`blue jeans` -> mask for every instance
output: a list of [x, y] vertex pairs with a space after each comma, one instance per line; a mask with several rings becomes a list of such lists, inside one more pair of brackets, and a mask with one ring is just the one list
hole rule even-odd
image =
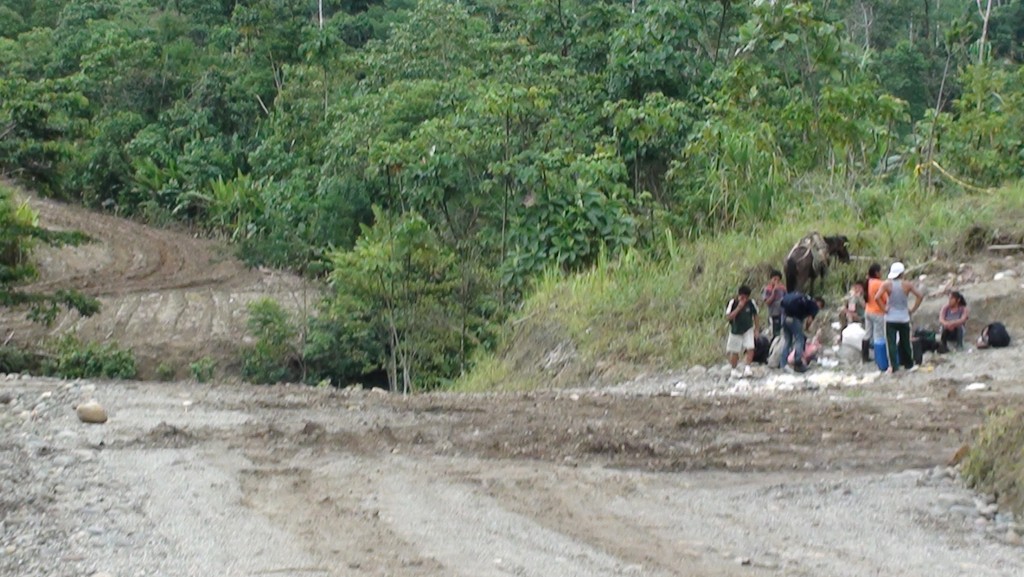
[[784, 368], [787, 364], [790, 352], [795, 340], [795, 347], [794, 360], [801, 362], [804, 353], [806, 342], [806, 336], [804, 330], [804, 324], [803, 320], [785, 316], [784, 315], [782, 324], [783, 334], [785, 340], [780, 361], [780, 368]]

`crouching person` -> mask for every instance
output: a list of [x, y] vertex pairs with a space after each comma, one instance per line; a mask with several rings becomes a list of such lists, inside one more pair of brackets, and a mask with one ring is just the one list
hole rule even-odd
[[726, 345], [727, 358], [733, 370], [733, 376], [739, 376], [737, 370], [740, 354], [745, 356], [745, 365], [742, 375], [747, 376], [752, 375], [751, 365], [753, 361], [755, 349], [755, 336], [758, 332], [758, 309], [751, 297], [751, 290], [747, 285], [739, 286], [736, 296], [730, 300], [726, 308], [726, 316], [729, 323], [730, 329]]
[[785, 368], [792, 350], [794, 361], [793, 368], [798, 372], [806, 372], [807, 365], [803, 362], [807, 339], [806, 334], [815, 318], [825, 306], [824, 300], [819, 297], [811, 297], [803, 293], [796, 291], [786, 295], [782, 302], [783, 310], [783, 334], [785, 343], [783, 349], [779, 368]]

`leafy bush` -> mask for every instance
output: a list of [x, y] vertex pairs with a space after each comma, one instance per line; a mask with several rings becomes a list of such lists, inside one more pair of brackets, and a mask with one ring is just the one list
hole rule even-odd
[[130, 379], [136, 377], [137, 371], [133, 351], [119, 348], [116, 342], [101, 343], [80, 341], [74, 334], [61, 336], [49, 346], [52, 356], [44, 365], [44, 373], [63, 378], [92, 378], [96, 377], [122, 379]]
[[175, 368], [170, 364], [166, 362], [162, 362], [156, 366], [155, 372], [157, 379], [161, 381], [170, 381], [174, 379], [176, 372]]
[[208, 382], [213, 378], [216, 365], [215, 361], [207, 356], [203, 357], [189, 364], [191, 377], [196, 381], [200, 383], [204, 383]]
[[33, 373], [38, 367], [38, 363], [36, 358], [32, 355], [18, 348], [8, 346], [4, 346], [0, 348], [0, 373]]
[[248, 327], [255, 339], [255, 344], [243, 352], [243, 377], [251, 382], [258, 384], [267, 384], [295, 380], [296, 372], [293, 368], [297, 355], [294, 344], [297, 332], [286, 311], [275, 300], [265, 298], [253, 302], [248, 305], [249, 314]]
[[307, 382], [313, 384], [325, 379], [342, 386], [357, 381], [364, 375], [380, 368], [380, 359], [384, 358], [384, 349], [383, 342], [376, 333], [368, 318], [358, 319], [353, 316], [332, 314], [329, 310], [309, 321], [309, 334], [303, 350], [304, 361], [307, 371]]

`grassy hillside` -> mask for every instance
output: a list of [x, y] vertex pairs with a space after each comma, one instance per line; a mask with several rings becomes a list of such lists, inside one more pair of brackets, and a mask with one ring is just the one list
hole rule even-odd
[[972, 446], [963, 465], [964, 475], [969, 485], [980, 491], [998, 496], [999, 502], [1008, 506], [1018, 515], [1024, 513], [1024, 440], [1024, 414], [1017, 410], [1001, 409], [993, 412], [983, 428], [977, 432]]
[[932, 257], [966, 257], [990, 242], [1024, 239], [1024, 182], [996, 190], [967, 194], [946, 189], [929, 195], [914, 187], [866, 189], [852, 196], [838, 196], [823, 190], [807, 194], [808, 203], [788, 209], [784, 219], [777, 225], [680, 244], [664, 237], [663, 259], [657, 260], [630, 255], [611, 263], [604, 259], [593, 271], [575, 276], [548, 274], [519, 313], [506, 325], [498, 353], [480, 360], [475, 371], [458, 384], [463, 390], [512, 389], [618, 382], [644, 372], [672, 370], [697, 364], [722, 363], [726, 325], [721, 311], [740, 283], [748, 283], [757, 293], [771, 268], [779, 268], [791, 245], [809, 231], [850, 236], [853, 263], [834, 266], [820, 290], [832, 308], [850, 282], [863, 276], [872, 259], [885, 265], [897, 258], [923, 268]]

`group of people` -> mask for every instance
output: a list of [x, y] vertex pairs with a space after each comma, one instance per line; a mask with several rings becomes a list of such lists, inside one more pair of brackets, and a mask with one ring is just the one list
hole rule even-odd
[[[781, 335], [785, 338], [779, 366], [785, 368], [792, 358], [793, 369], [802, 373], [806, 369], [809, 349], [807, 334], [811, 324], [826, 304], [820, 297], [813, 297], [797, 291], [787, 292], [780, 271], [771, 271], [769, 284], [762, 290], [762, 301], [769, 311], [773, 339]], [[728, 360], [735, 372], [739, 363], [740, 355], [744, 355], [746, 364], [742, 373], [743, 377], [751, 375], [759, 332], [759, 308], [751, 297], [752, 292], [748, 285], [739, 286], [737, 295], [730, 300], [726, 308], [726, 315], [730, 328], [726, 346]]]
[[[869, 266], [866, 280], [852, 285], [839, 310], [841, 333], [852, 323], [861, 323], [865, 331], [861, 347], [864, 360], [868, 361], [871, 350], [879, 371], [891, 374], [903, 368], [909, 371], [916, 370], [912, 345], [911, 318], [923, 303], [923, 294], [913, 282], [905, 278], [906, 266], [898, 260], [891, 265], [883, 280], [881, 264], [875, 263]], [[791, 366], [797, 372], [805, 372], [814, 344], [808, 345], [807, 334], [813, 321], [825, 307], [823, 299], [807, 295], [797, 291], [787, 292], [780, 272], [772, 270], [768, 284], [762, 290], [761, 300], [769, 312], [772, 339], [782, 336], [784, 340], [778, 367]], [[751, 297], [751, 289], [744, 284], [726, 306], [726, 315], [730, 328], [726, 346], [728, 360], [735, 372], [742, 354], [745, 358], [744, 376], [751, 376], [759, 328], [759, 308]], [[964, 345], [965, 326], [971, 315], [964, 295], [953, 290], [939, 314], [941, 350], [948, 350], [952, 346], [962, 351]], [[978, 343], [981, 348], [989, 344], [991, 327], [987, 327]]]

